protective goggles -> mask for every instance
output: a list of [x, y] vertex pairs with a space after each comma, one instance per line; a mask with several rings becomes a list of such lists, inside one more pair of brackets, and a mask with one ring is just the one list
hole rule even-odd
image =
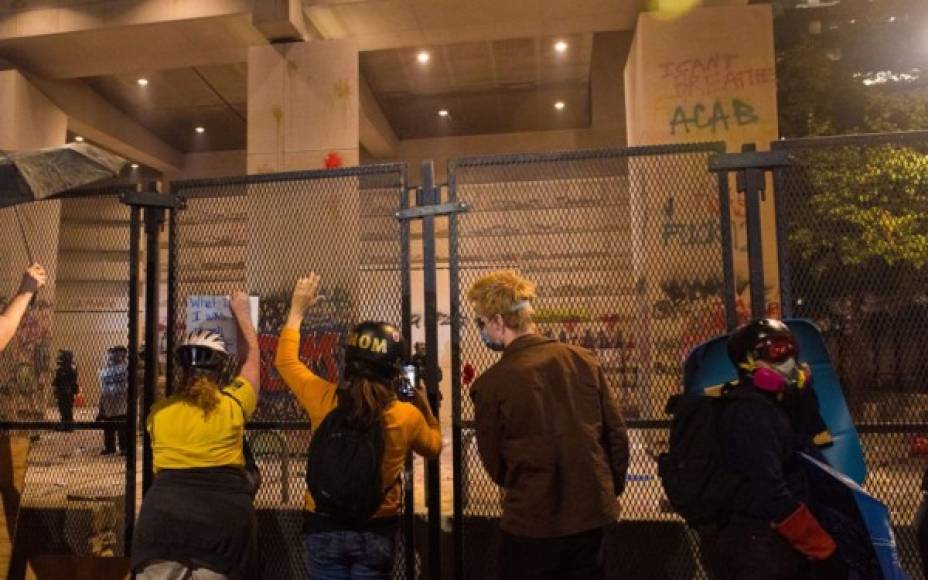
[[226, 356], [221, 353], [209, 348], [189, 345], [185, 345], [178, 348], [176, 352], [176, 359], [181, 366], [187, 368], [201, 368], [218, 370], [222, 368], [225, 363]]
[[798, 348], [795, 342], [789, 338], [785, 337], [771, 337], [763, 340], [754, 348], [758, 359], [776, 364], [784, 362], [792, 357], [798, 357]]

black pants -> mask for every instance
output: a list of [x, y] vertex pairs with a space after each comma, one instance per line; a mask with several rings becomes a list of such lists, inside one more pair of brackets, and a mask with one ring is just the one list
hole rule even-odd
[[499, 578], [507, 580], [600, 580], [604, 579], [603, 566], [603, 554], [604, 532], [603, 528], [597, 528], [592, 530], [568, 536], [552, 538], [529, 538], [501, 532], [499, 560]]
[[[116, 446], [117, 436], [118, 435], [119, 451], [126, 451], [129, 443], [128, 433], [125, 428], [115, 427], [104, 427], [104, 451], [113, 452], [117, 450]], [[105, 417], [100, 418], [103, 421], [124, 421], [128, 418], [124, 415], [119, 416]]]
[[727, 580], [804, 580], [812, 577], [808, 561], [804, 556], [795, 550], [764, 521], [734, 517], [732, 521], [716, 532], [700, 530], [700, 542], [701, 558], [711, 577]]
[[57, 397], [57, 404], [60, 414], [60, 420], [63, 422], [73, 422], [73, 415], [74, 395], [61, 395]]

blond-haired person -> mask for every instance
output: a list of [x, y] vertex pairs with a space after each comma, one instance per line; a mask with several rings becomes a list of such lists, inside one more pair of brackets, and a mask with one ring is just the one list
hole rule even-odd
[[467, 292], [484, 345], [503, 355], [476, 380], [470, 391], [475, 408], [476, 433], [480, 457], [491, 478], [504, 489], [498, 576], [510, 580], [573, 579], [594, 580], [602, 577], [604, 528], [617, 519], [617, 497], [623, 492], [628, 462], [628, 440], [620, 411], [598, 360], [589, 351], [537, 334], [534, 321], [535, 284], [512, 271], [499, 271], [484, 275]]
[[248, 296], [236, 291], [230, 298], [230, 306], [239, 330], [239, 351], [245, 362], [229, 385], [221, 382], [229, 356], [223, 338], [211, 331], [199, 330], [189, 333], [175, 354], [181, 373], [180, 383], [172, 395], [156, 404], [149, 415], [147, 428], [151, 438], [156, 479], [143, 501], [133, 543], [132, 566], [141, 580], [192, 579], [196, 580], [253, 579], [259, 577], [257, 557], [257, 524], [250, 485], [244, 470], [243, 436], [245, 421], [256, 409], [259, 393], [260, 361], [256, 332], [250, 318]]

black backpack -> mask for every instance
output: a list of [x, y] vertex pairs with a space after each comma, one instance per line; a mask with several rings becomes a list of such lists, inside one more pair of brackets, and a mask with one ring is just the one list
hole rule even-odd
[[313, 434], [309, 448], [306, 481], [316, 505], [315, 512], [345, 523], [359, 525], [370, 519], [380, 508], [386, 491], [382, 481], [382, 468], [384, 453], [384, 426], [382, 420], [375, 421], [367, 430], [360, 430], [350, 422], [347, 409], [339, 405], [327, 415]]
[[723, 524], [727, 518], [732, 497], [745, 479], [723, 465], [721, 443], [718, 434], [718, 422], [724, 407], [737, 396], [737, 392], [723, 392], [720, 396], [702, 395], [674, 395], [668, 401], [666, 412], [672, 415], [670, 432], [669, 451], [660, 455], [658, 459], [658, 471], [666, 495], [673, 509], [691, 526], [700, 526], [706, 524]]

